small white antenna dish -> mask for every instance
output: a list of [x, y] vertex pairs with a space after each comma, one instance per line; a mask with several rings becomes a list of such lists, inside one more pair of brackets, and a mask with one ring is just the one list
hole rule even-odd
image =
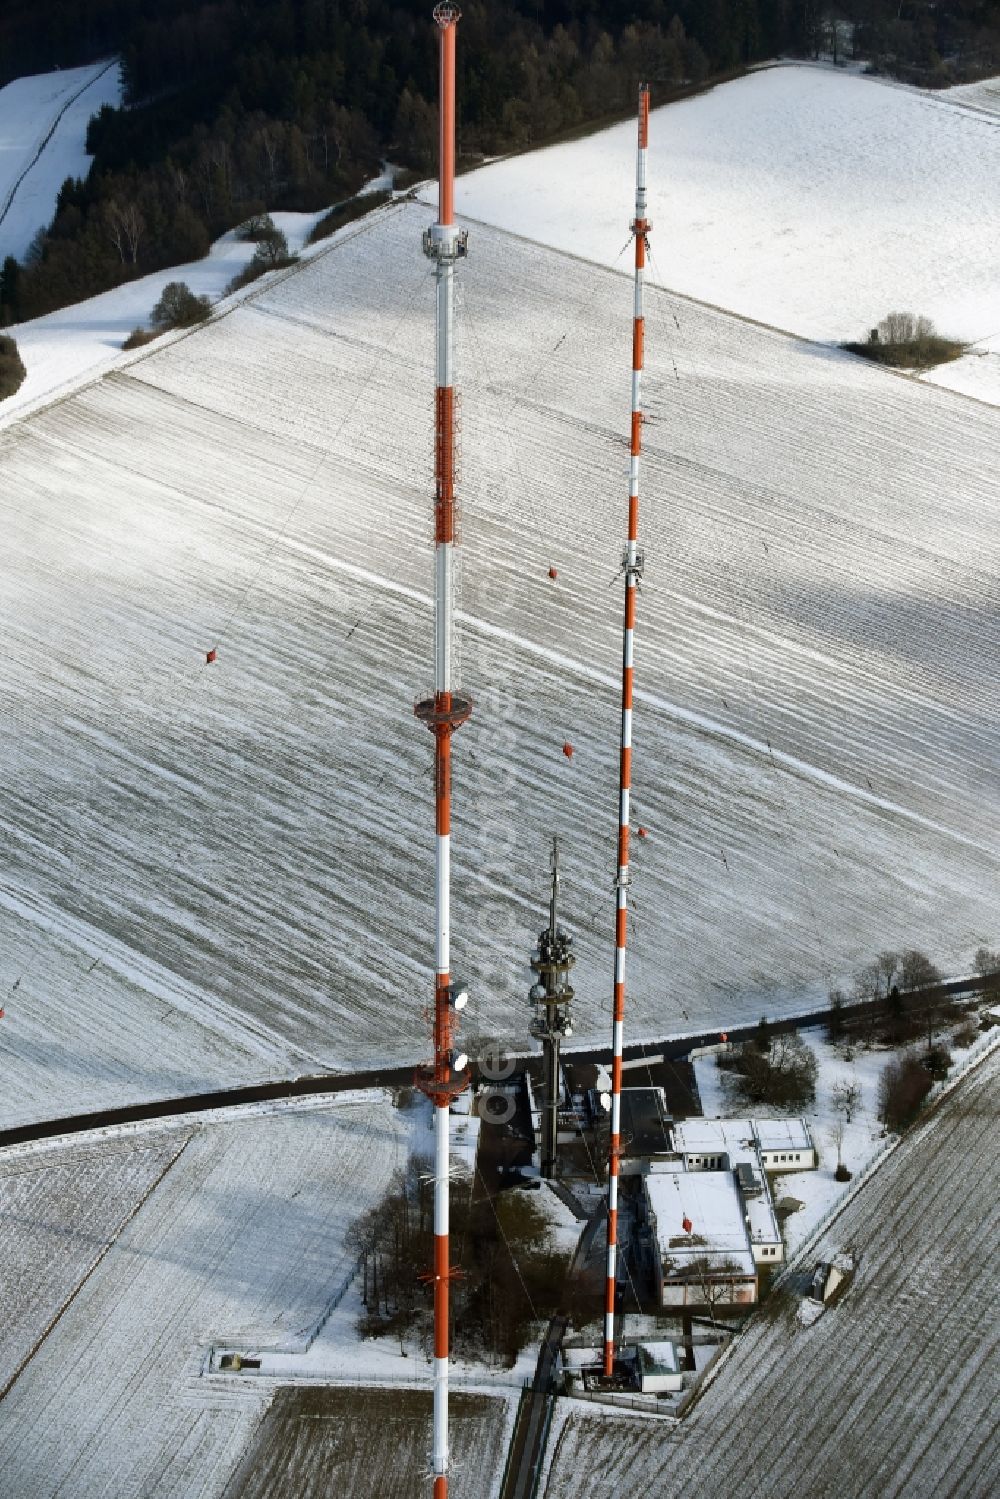
[[600, 1101], [602, 1108], [606, 1111], [610, 1111], [612, 1100], [610, 1092], [606, 1091], [602, 1091], [600, 1095]]

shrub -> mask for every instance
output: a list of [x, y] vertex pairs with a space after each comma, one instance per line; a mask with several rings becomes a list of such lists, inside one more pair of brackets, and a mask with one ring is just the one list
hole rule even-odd
[[266, 233], [275, 231], [275, 226], [270, 214], [262, 211], [252, 214], [237, 230], [237, 237], [241, 240], [249, 242], [259, 241]]
[[952, 1055], [945, 1046], [931, 1046], [921, 1057], [921, 1062], [932, 1078], [936, 1081], [942, 1081], [946, 1078], [952, 1063]]
[[733, 1055], [733, 1067], [737, 1075], [737, 1087], [747, 1101], [756, 1104], [762, 1103], [782, 1107], [801, 1107], [814, 1100], [817, 1065], [815, 1054], [796, 1034], [780, 1034], [770, 1042], [766, 1051], [761, 1051], [756, 1040], [741, 1045]]
[[272, 262], [260, 257], [256, 252], [252, 259], [243, 270], [238, 273], [230, 280], [225, 289], [224, 295], [228, 296], [259, 279], [269, 271], [275, 269], [281, 269], [297, 263], [298, 255], [287, 255]]
[[842, 346], [848, 351], [895, 368], [924, 369], [959, 358], [965, 351], [965, 343], [938, 334], [930, 319], [907, 312], [895, 312], [887, 315], [876, 327], [871, 329], [866, 341], [846, 343]]
[[382, 191], [358, 196], [334, 207], [315, 225], [308, 238], [308, 243], [312, 244], [330, 236], [346, 224], [363, 216], [377, 207], [391, 200], [393, 194], [389, 191]]
[[158, 331], [193, 326], [209, 317], [210, 305], [207, 297], [194, 295], [185, 282], [170, 282], [164, 288], [163, 292], [152, 313], [151, 320]]
[[905, 1128], [913, 1119], [933, 1085], [930, 1073], [912, 1053], [888, 1061], [880, 1076], [878, 1090], [878, 1116], [888, 1128], [899, 1131]]
[[974, 962], [976, 974], [983, 977], [991, 974], [1000, 972], [1000, 952], [993, 951], [982, 945], [976, 952]]
[[15, 340], [8, 335], [0, 335], [0, 400], [13, 395], [20, 387], [26, 376], [26, 370], [19, 353]]
[[135, 327], [123, 343], [122, 348], [127, 351], [133, 350], [147, 345], [158, 337], [158, 333], [154, 331]]

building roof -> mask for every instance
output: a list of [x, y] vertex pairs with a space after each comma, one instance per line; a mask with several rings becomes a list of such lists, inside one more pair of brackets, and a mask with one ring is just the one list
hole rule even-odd
[[756, 1120], [752, 1121], [761, 1150], [770, 1152], [775, 1151], [809, 1151], [813, 1149], [813, 1142], [806, 1122], [803, 1118], [790, 1119]]
[[669, 1131], [670, 1117], [666, 1104], [663, 1087], [622, 1087], [621, 1094], [621, 1131], [624, 1155], [646, 1157], [670, 1153], [671, 1147]]
[[640, 1357], [648, 1373], [666, 1373], [675, 1374], [679, 1372], [679, 1363], [675, 1346], [671, 1341], [642, 1341], [639, 1347]]
[[813, 1144], [805, 1119], [695, 1119], [677, 1122], [673, 1127], [673, 1144], [677, 1151], [687, 1156], [728, 1154], [734, 1168], [742, 1161], [756, 1162], [758, 1150], [770, 1152], [813, 1150]]
[[743, 1197], [752, 1242], [757, 1244], [782, 1245], [781, 1233], [774, 1213], [770, 1192], [763, 1192], [759, 1195]]
[[[650, 1207], [655, 1217], [659, 1251], [664, 1260], [671, 1260], [680, 1272], [692, 1261], [706, 1256], [713, 1261], [732, 1260], [749, 1275], [756, 1274], [741, 1202], [732, 1173], [725, 1171], [672, 1171], [651, 1174], [643, 1179]], [[691, 1233], [685, 1233], [684, 1218], [691, 1222]]]
[[756, 1163], [758, 1155], [754, 1140], [753, 1125], [749, 1119], [714, 1119], [694, 1118], [679, 1122], [673, 1126], [673, 1140], [675, 1149], [682, 1154], [691, 1156], [727, 1154], [734, 1169], [741, 1161]]

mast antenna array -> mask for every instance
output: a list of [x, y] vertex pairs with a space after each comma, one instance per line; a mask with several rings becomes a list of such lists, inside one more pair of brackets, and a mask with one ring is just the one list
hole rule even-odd
[[647, 218], [646, 173], [650, 94], [645, 83], [639, 90], [635, 217], [631, 225], [635, 246], [631, 445], [627, 543], [623, 555], [625, 586], [620, 762], [618, 852], [616, 877], [615, 952], [613, 996], [613, 1051], [608, 1186], [607, 1260], [603, 1372], [607, 1378], [613, 1374], [615, 1339], [614, 1333], [617, 1274], [617, 1230], [626, 948], [628, 911], [632, 725], [634, 656], [633, 649], [637, 591], [643, 570], [643, 555], [638, 549], [639, 473], [643, 416], [642, 405], [642, 379], [644, 352], [643, 282], [650, 222]]
[[568, 976], [576, 961], [572, 952], [573, 938], [558, 925], [559, 863], [558, 837], [553, 837], [552, 848], [549, 924], [539, 935], [538, 945], [529, 963], [537, 979], [529, 991], [529, 999], [536, 1010], [530, 1026], [531, 1034], [543, 1044], [543, 1093], [541, 1173], [544, 1178], [557, 1176], [558, 1120], [561, 1086], [559, 1053], [561, 1041], [572, 1036], [570, 1007], [575, 993]]
[[467, 233], [454, 223], [455, 119], [455, 48], [459, 6], [441, 2], [432, 13], [439, 31], [440, 71], [439, 209], [437, 222], [423, 233], [423, 250], [435, 266], [436, 298], [435, 484], [434, 695], [417, 703], [414, 711], [435, 737], [435, 953], [433, 1061], [418, 1069], [416, 1082], [434, 1105], [434, 1259], [430, 1277], [434, 1299], [433, 1443], [432, 1452], [433, 1499], [447, 1499], [449, 1463], [448, 1402], [449, 1374], [449, 1281], [454, 1272], [450, 1262], [449, 1231], [450, 1103], [469, 1084], [468, 1059], [456, 1047], [457, 1016], [468, 1000], [465, 985], [452, 980], [450, 969], [450, 888], [451, 736], [471, 715], [471, 701], [453, 691], [454, 551], [457, 539], [455, 395], [452, 362], [454, 275], [457, 262], [467, 254]]

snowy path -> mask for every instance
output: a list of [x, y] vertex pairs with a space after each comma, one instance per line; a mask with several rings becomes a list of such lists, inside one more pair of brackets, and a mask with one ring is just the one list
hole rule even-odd
[[0, 260], [9, 255], [22, 260], [36, 232], [49, 224], [55, 210], [57, 195], [67, 177], [86, 177], [91, 163], [84, 149], [88, 120], [105, 104], [119, 105], [121, 97], [120, 67], [116, 59], [91, 66], [17, 79], [0, 90]]

